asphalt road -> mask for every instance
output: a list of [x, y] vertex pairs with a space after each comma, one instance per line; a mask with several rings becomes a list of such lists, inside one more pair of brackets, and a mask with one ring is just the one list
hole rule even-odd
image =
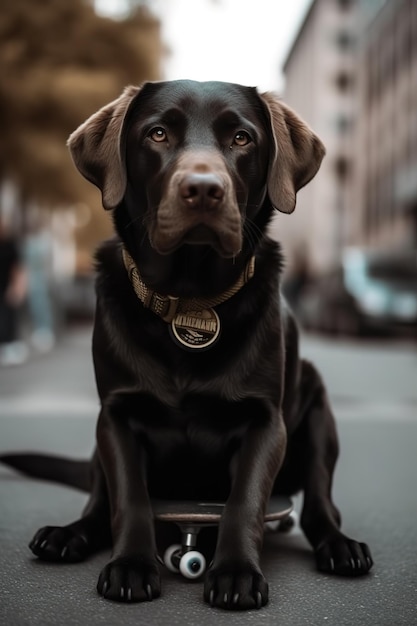
[[[64, 524], [76, 518], [85, 503], [85, 495], [71, 489], [23, 478], [4, 468], [0, 469], [0, 624], [7, 626], [63, 626], [111, 624], [159, 626], [235, 626], [256, 625], [415, 626], [417, 621], [417, 498], [415, 486], [417, 475], [417, 354], [414, 346], [403, 343], [347, 343], [305, 336], [301, 351], [318, 365], [326, 381], [337, 418], [342, 450], [335, 478], [334, 496], [343, 516], [344, 532], [371, 545], [375, 562], [373, 572], [363, 579], [338, 579], [316, 573], [309, 547], [298, 528], [289, 535], [267, 535], [262, 565], [270, 584], [270, 603], [260, 611], [229, 613], [211, 609], [202, 602], [202, 582], [190, 582], [163, 570], [163, 596], [155, 602], [138, 605], [122, 605], [105, 601], [95, 591], [96, 577], [109, 555], [105, 552], [82, 564], [57, 566], [39, 562], [31, 556], [27, 544], [36, 528], [48, 524]], [[82, 326], [67, 333], [47, 356], [33, 356], [24, 366], [0, 369], [0, 450], [40, 450], [80, 457], [88, 456], [94, 444], [94, 426], [98, 407], [90, 354], [91, 328]]]

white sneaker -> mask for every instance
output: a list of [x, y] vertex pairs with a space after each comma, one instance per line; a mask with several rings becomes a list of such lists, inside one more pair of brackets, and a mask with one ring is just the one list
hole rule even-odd
[[25, 343], [21, 341], [16, 341], [4, 344], [0, 347], [0, 364], [6, 366], [11, 366], [23, 364], [27, 360], [29, 353], [29, 351]]
[[33, 346], [38, 352], [45, 353], [50, 351], [53, 347], [55, 343], [55, 339], [54, 335], [51, 330], [42, 328], [34, 331], [31, 336], [31, 342]]

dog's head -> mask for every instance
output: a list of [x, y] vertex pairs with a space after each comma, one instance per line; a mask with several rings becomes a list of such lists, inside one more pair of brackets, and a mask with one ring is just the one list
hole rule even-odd
[[286, 213], [293, 212], [297, 191], [312, 179], [317, 172], [324, 154], [324, 148], [320, 140], [296, 114], [271, 93], [260, 94], [255, 88], [220, 82], [181, 81], [145, 83], [141, 88], [127, 87], [120, 97], [95, 113], [70, 136], [68, 143], [74, 162], [81, 173], [101, 190], [103, 205], [106, 209], [115, 209], [123, 204], [128, 211], [130, 221], [142, 241], [145, 233], [152, 248], [161, 255], [168, 255], [185, 244], [211, 246], [223, 258], [237, 257], [247, 239], [252, 245], [257, 236], [256, 218], [265, 204]]

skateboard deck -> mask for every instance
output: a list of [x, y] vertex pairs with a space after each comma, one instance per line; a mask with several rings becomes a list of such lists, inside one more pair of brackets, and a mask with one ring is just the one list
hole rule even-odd
[[[184, 524], [191, 523], [200, 524], [217, 524], [220, 520], [225, 504], [221, 502], [178, 501], [160, 500], [154, 500], [152, 504], [154, 515], [156, 520]], [[287, 518], [293, 510], [293, 502], [288, 498], [280, 496], [273, 496], [270, 500], [265, 518], [265, 522], [276, 521]]]

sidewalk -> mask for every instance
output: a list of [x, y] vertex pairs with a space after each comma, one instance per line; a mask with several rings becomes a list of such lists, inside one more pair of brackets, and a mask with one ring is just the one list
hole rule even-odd
[[92, 328], [90, 324], [81, 324], [68, 327], [66, 331], [61, 333], [54, 347], [50, 352], [43, 354], [32, 351], [27, 361], [23, 364], [18, 366], [0, 367], [0, 399], [28, 400], [39, 398], [61, 398], [70, 402], [76, 402], [82, 399], [89, 401], [96, 398], [96, 393], [91, 352]]

